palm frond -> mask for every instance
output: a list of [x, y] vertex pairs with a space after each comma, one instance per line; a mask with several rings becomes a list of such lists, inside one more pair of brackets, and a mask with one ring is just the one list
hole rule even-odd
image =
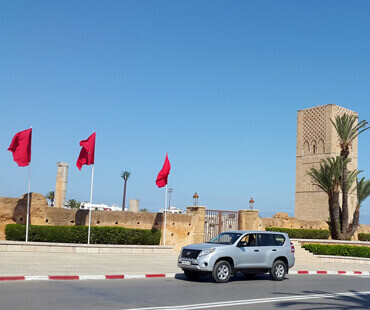
[[357, 183], [357, 196], [358, 204], [361, 204], [367, 198], [370, 196], [370, 180], [365, 180], [365, 177], [364, 177], [359, 181]]
[[330, 120], [338, 134], [340, 140], [341, 148], [343, 149], [349, 146], [356, 137], [363, 132], [370, 128], [370, 127], [366, 127], [368, 123], [366, 120], [358, 121], [358, 116], [354, 115], [343, 114], [342, 116], [336, 116], [334, 121], [330, 119]]
[[123, 171], [121, 174], [121, 178], [125, 180], [126, 181], [128, 180], [131, 175], [131, 172], [127, 171]]
[[339, 156], [332, 158], [322, 159], [319, 168], [311, 168], [307, 174], [312, 177], [313, 183], [329, 195], [333, 193], [334, 191], [338, 191], [341, 185], [342, 170], [345, 164], [346, 166], [351, 159], [344, 159]]

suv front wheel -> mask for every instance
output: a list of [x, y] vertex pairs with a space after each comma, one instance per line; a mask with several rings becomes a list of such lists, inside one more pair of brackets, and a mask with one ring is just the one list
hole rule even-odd
[[218, 283], [227, 283], [232, 275], [232, 270], [231, 265], [226, 261], [222, 260], [218, 262], [214, 266], [212, 274], [214, 280]]
[[284, 278], [285, 277], [287, 268], [285, 263], [282, 261], [278, 260], [274, 262], [271, 269], [270, 269], [269, 273], [273, 280], [278, 281], [282, 281]]

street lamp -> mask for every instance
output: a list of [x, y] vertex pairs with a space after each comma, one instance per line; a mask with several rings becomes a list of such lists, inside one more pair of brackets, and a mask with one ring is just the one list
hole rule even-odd
[[253, 198], [251, 198], [249, 202], [250, 209], [253, 210], [254, 202]]
[[171, 209], [171, 195], [173, 192], [173, 188], [168, 188], [169, 200], [169, 209]]
[[195, 206], [197, 205], [199, 197], [197, 193], [196, 192], [193, 196], [193, 202]]

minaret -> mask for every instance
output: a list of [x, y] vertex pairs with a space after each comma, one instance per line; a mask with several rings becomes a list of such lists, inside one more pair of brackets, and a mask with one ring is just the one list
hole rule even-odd
[[[311, 178], [306, 174], [311, 167], [319, 168], [321, 159], [332, 157], [340, 156], [340, 148], [338, 136], [335, 129], [330, 120], [334, 120], [337, 115], [342, 115], [345, 113], [358, 115], [356, 112], [337, 106], [333, 104], [328, 105], [319, 106], [298, 111], [297, 116], [297, 137], [296, 160], [295, 208], [295, 216], [297, 219], [310, 220], [323, 220], [327, 221], [329, 219], [328, 200], [328, 195], [317, 186], [312, 184]], [[358, 142], [356, 137], [350, 150], [350, 155], [351, 161], [348, 166], [349, 171], [357, 169]], [[351, 220], [356, 204], [356, 197], [357, 193], [355, 192], [349, 194], [349, 217]]]

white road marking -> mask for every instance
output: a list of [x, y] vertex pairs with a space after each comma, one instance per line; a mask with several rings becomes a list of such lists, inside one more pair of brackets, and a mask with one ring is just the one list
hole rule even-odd
[[176, 309], [187, 310], [200, 309], [211, 308], [228, 307], [255, 304], [270, 303], [283, 301], [306, 300], [311, 299], [334, 298], [338, 297], [349, 296], [370, 295], [370, 291], [365, 291], [363, 292], [351, 292], [337, 293], [323, 294], [301, 295], [297, 295], [286, 297], [279, 297], [256, 299], [242, 300], [222, 302], [210, 303], [194, 304], [190, 305], [168, 306], [155, 307], [137, 308], [129, 309], [132, 310], [178, 310]]
[[143, 275], [124, 275], [124, 278], [127, 279], [135, 279], [146, 278], [145, 275], [145, 274]]
[[46, 276], [25, 276], [25, 280], [27, 281], [38, 280], [49, 280], [49, 278], [46, 274]]
[[79, 279], [82, 280], [104, 280], [106, 279], [105, 275], [79, 275]]

